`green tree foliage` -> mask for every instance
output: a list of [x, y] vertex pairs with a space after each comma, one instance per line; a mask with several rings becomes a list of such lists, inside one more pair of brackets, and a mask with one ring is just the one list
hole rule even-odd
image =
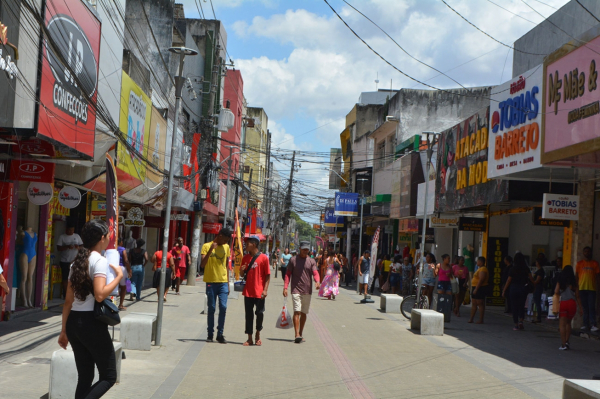
[[292, 211], [290, 216], [296, 220], [299, 237], [299, 240], [304, 241], [310, 241], [312, 236], [314, 238], [315, 232], [312, 227], [312, 225], [301, 219], [299, 215]]

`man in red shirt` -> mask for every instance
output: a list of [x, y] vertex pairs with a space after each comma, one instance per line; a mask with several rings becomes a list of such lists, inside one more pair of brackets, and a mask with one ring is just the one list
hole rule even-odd
[[[261, 346], [260, 332], [263, 327], [263, 322], [265, 307], [265, 299], [267, 295], [270, 279], [270, 266], [268, 256], [259, 252], [258, 248], [260, 241], [257, 236], [251, 236], [245, 240], [248, 254], [243, 257], [240, 269], [240, 275], [245, 277], [246, 282], [243, 292], [245, 309], [246, 331], [249, 339], [242, 345], [247, 346], [255, 344]], [[254, 307], [256, 307], [256, 334], [254, 344], [252, 339], [254, 315]]]
[[188, 247], [184, 245], [182, 236], [176, 239], [175, 245], [171, 251], [175, 267], [174, 271], [175, 275], [175, 279], [174, 280], [176, 288], [176, 295], [180, 295], [179, 291], [181, 284], [186, 277], [187, 265], [191, 263], [190, 251]]
[[[152, 258], [153, 265], [152, 269], [154, 273], [153, 280], [153, 288], [157, 288], [157, 296], [159, 295], [159, 291], [161, 274], [162, 261], [163, 251], [159, 250], [160, 251], [156, 251]], [[166, 298], [171, 281], [175, 276], [172, 272], [174, 265], [172, 254], [169, 252], [167, 252], [166, 273], [165, 278], [165, 282], [164, 301], [166, 302]]]

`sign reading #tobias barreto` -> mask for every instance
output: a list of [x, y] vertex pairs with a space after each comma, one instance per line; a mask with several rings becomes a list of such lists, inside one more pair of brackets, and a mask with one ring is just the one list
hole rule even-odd
[[543, 67], [541, 65], [524, 73], [520, 76], [492, 89], [490, 106], [491, 122], [489, 133], [488, 179], [495, 178], [540, 167], [541, 131], [541, 112]]
[[549, 194], [543, 194], [542, 218], [547, 219], [570, 220], [579, 220], [579, 196], [573, 195]]
[[351, 193], [335, 192], [335, 203], [334, 216], [358, 216], [358, 205], [359, 193]]

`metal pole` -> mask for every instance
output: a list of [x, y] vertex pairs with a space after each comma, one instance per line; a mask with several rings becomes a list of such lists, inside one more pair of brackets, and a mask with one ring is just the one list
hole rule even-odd
[[224, 217], [223, 228], [227, 228], [228, 205], [229, 201], [230, 184], [230, 180], [231, 166], [232, 160], [231, 156], [233, 151], [234, 150], [230, 149], [230, 153], [228, 163], [227, 185], [226, 189], [226, 193], [225, 208]]
[[177, 131], [182, 88], [184, 83], [184, 78], [181, 76], [183, 71], [185, 53], [183, 51], [179, 53], [180, 57], [179, 73], [175, 78], [175, 97], [176, 95], [175, 112], [173, 126], [172, 144], [170, 157], [170, 164], [165, 215], [164, 231], [162, 251], [161, 270], [159, 290], [157, 316], [157, 325], [155, 342], [158, 347], [161, 343], [161, 337], [163, 310], [163, 299], [165, 287], [167, 257], [170, 225], [171, 218], [172, 196], [172, 191], [175, 168], [175, 162], [176, 154], [173, 152], [177, 145]]
[[[364, 195], [361, 195], [361, 211], [360, 224], [359, 239], [358, 260], [360, 261], [362, 254], [362, 238], [363, 216], [363, 205]], [[357, 280], [357, 293], [361, 294], [360, 293], [359, 276], [358, 271], [356, 276]], [[360, 269], [360, 263], [356, 266]]]
[[338, 225], [337, 221], [338, 217], [336, 215], [335, 220], [334, 238], [334, 252], [336, 251], [337, 245], [337, 223]]
[[428, 193], [429, 177], [431, 165], [431, 159], [433, 151], [433, 147], [435, 139], [435, 135], [432, 142], [429, 141], [429, 135], [426, 136], [427, 142], [427, 168], [425, 182], [426, 184], [424, 193], [425, 193], [423, 216], [422, 238], [421, 247], [421, 260], [419, 268], [419, 279], [417, 289], [417, 295], [416, 299], [415, 304], [418, 305], [420, 297], [421, 287], [422, 283], [425, 259], [424, 253], [425, 253], [426, 232], [427, 210], [427, 199]]

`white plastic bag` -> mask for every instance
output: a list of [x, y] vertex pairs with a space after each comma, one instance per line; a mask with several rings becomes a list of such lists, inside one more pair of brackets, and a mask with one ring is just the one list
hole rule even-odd
[[284, 301], [284, 304], [276, 323], [276, 328], [284, 329], [288, 329], [293, 328], [293, 322], [289, 312], [288, 312], [286, 304], [287, 302], [287, 297]]

